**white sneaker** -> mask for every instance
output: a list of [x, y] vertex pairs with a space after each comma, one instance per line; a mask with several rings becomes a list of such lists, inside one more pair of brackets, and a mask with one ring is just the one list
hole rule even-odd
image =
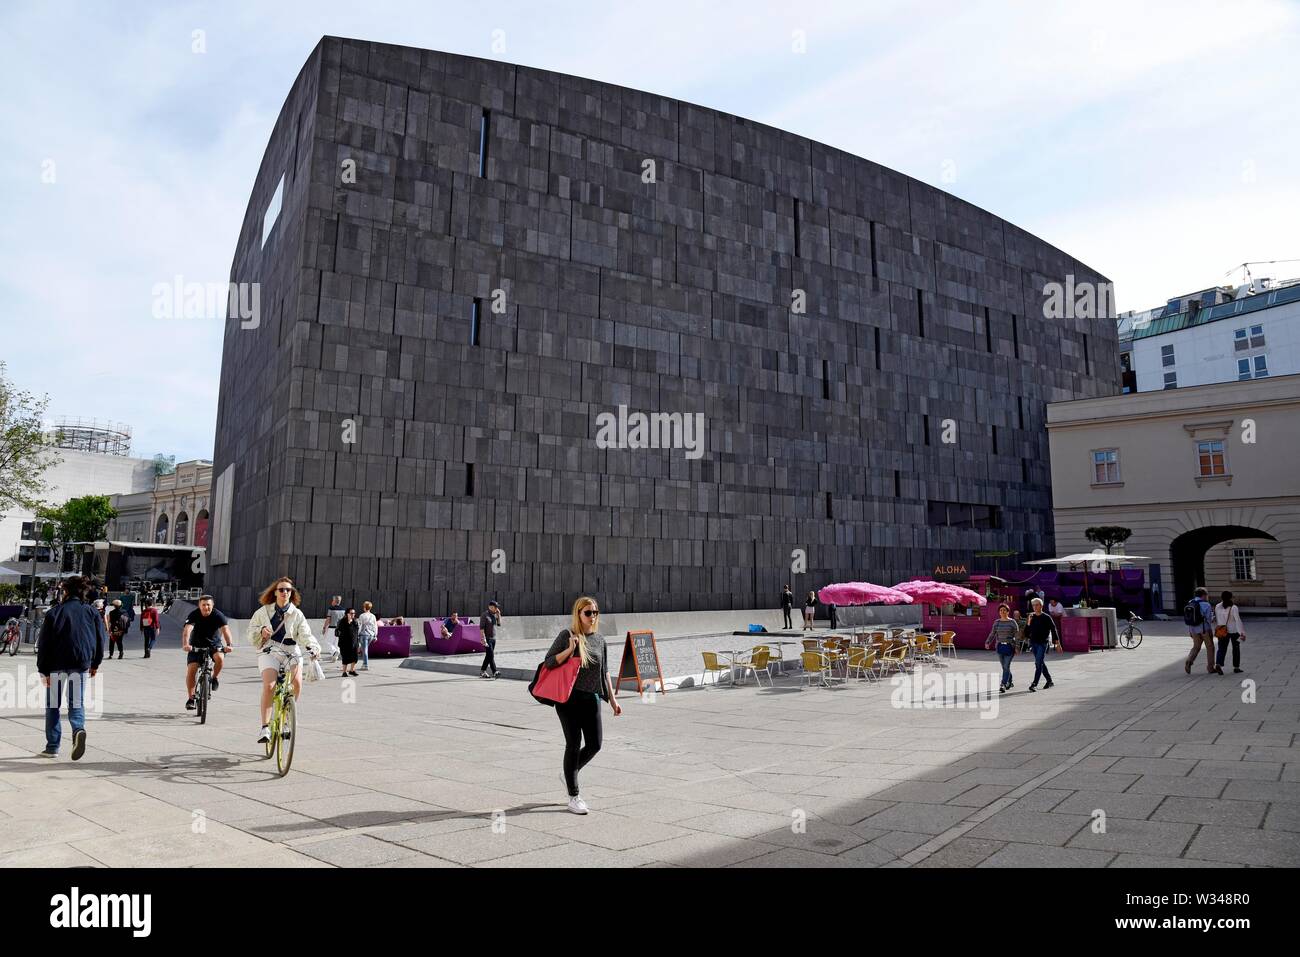
[[269, 726], [263, 726], [257, 739], [257, 743], [268, 743], [271, 739]]
[[570, 797], [568, 804], [568, 810], [573, 813], [583, 815], [587, 814], [589, 810], [587, 804], [580, 796]]

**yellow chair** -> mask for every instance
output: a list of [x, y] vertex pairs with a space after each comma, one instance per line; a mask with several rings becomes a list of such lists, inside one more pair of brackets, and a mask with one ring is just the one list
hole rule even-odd
[[701, 683], [702, 687], [708, 687], [707, 676], [710, 672], [715, 674], [715, 680], [713, 684], [716, 686], [720, 680], [720, 672], [730, 672], [732, 667], [728, 664], [719, 661], [719, 657], [717, 652], [712, 652], [706, 651], [702, 653], [704, 664], [704, 670]]
[[829, 660], [821, 653], [816, 651], [805, 651], [800, 654], [805, 682], [810, 686], [815, 677], [822, 686], [827, 686], [831, 677]]
[[906, 661], [909, 647], [904, 643], [894, 643], [879, 657], [881, 675], [890, 670], [901, 672], [906, 670]]
[[753, 649], [748, 657], [735, 660], [736, 667], [740, 668], [742, 681], [745, 672], [754, 672], [756, 682], [761, 687], [760, 674], [766, 673], [769, 679], [769, 688], [772, 684], [771, 665], [771, 654], [767, 646], [758, 646]]
[[956, 658], [955, 631], [943, 631], [939, 637], [939, 651], [941, 655], [945, 654], [955, 659]]
[[819, 639], [803, 639], [802, 642], [803, 649], [805, 652], [810, 651], [815, 651], [820, 652], [822, 643]]
[[853, 676], [855, 672], [858, 679], [865, 677], [876, 680], [875, 670], [877, 653], [874, 649], [863, 647], [855, 647], [849, 653], [847, 661], [847, 672], [849, 676]]

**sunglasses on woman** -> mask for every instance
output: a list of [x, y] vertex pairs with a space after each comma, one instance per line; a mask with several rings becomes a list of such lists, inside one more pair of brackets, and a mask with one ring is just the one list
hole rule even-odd
[[292, 587], [280, 587], [276, 589], [276, 593], [292, 593], [293, 589]]
[[582, 613], [583, 617], [591, 618], [598, 617], [600, 614], [599, 610], [586, 609]]

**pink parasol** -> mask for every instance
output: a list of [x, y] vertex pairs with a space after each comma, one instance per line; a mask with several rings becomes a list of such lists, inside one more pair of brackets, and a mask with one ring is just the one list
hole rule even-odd
[[948, 583], [925, 580], [914, 580], [894, 585], [894, 590], [910, 595], [915, 601], [940, 607], [940, 628], [942, 629], [942, 606], [949, 603], [956, 604], [984, 606], [988, 600], [982, 595], [970, 589]]
[[847, 582], [828, 585], [819, 590], [818, 597], [823, 604], [832, 604], [840, 606], [875, 604], [910, 604], [914, 599], [907, 594], [894, 589], [866, 582]]

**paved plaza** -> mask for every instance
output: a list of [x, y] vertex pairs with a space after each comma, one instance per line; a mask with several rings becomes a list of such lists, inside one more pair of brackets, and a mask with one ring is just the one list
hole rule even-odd
[[[560, 769], [562, 738], [555, 714], [531, 700], [520, 680], [487, 681], [378, 661], [354, 683], [331, 677], [304, 689], [294, 767], [280, 780], [255, 741], [258, 684], [251, 649], [237, 643], [205, 727], [183, 708], [183, 661], [172, 621], [153, 659], [142, 660], [134, 631], [128, 659], [104, 663], [102, 713], [89, 723], [88, 754], [74, 765], [66, 729], [63, 754], [55, 763], [35, 756], [43, 745], [42, 718], [18, 691], [35, 671], [30, 650], [0, 663], [0, 865], [127, 866], [878, 866], [951, 867], [1300, 866], [1300, 623], [1250, 620], [1243, 675], [1184, 674], [1182, 622], [1154, 623], [1140, 649], [1049, 657], [1057, 686], [1029, 695], [1032, 657], [1017, 657], [1015, 692], [954, 707], [894, 707], [901, 690], [888, 681], [802, 690], [796, 674], [765, 687], [684, 688], [645, 698], [624, 692], [622, 718], [604, 711], [605, 747], [581, 778], [590, 816], [567, 813]], [[998, 672], [992, 653], [960, 652], [939, 674]]]

